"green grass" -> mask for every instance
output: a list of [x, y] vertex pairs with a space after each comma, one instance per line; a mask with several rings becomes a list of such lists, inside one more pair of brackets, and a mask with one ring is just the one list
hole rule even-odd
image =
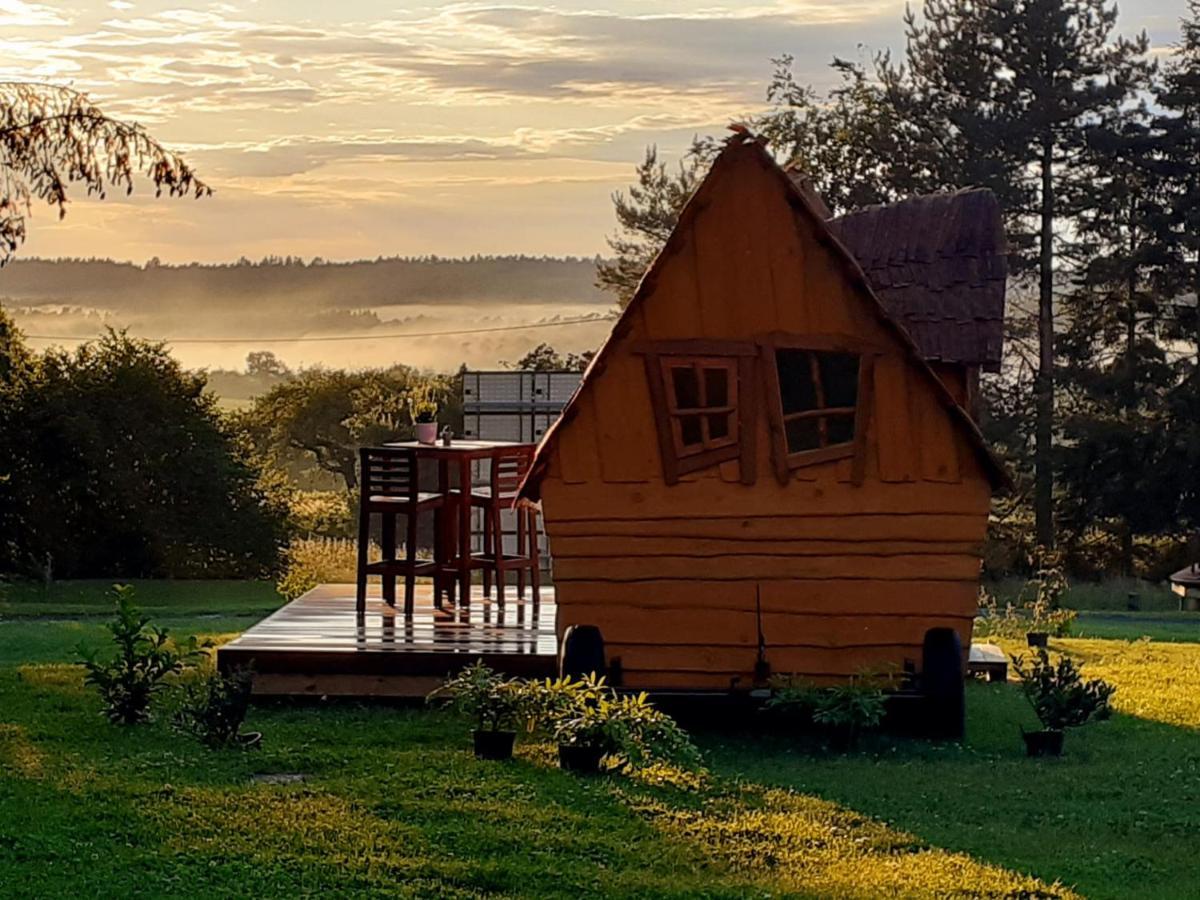
[[[690, 790], [621, 777], [576, 778], [554, 768], [549, 746], [525, 743], [512, 764], [478, 763], [469, 752], [465, 724], [446, 714], [375, 704], [273, 705], [253, 708], [248, 726], [266, 735], [260, 752], [209, 752], [160, 723], [128, 730], [108, 725], [72, 660], [75, 643], [103, 640], [102, 620], [90, 615], [80, 621], [0, 620], [0, 896], [90, 896], [522, 896], [946, 896], [1011, 896], [1061, 882], [1091, 897], [1200, 897], [1200, 870], [1186, 836], [1196, 831], [1200, 768], [1200, 645], [1071, 639], [1051, 642], [1118, 686], [1114, 719], [1069, 733], [1063, 760], [1025, 759], [1018, 730], [1034, 721], [1014, 686], [970, 684], [967, 740], [959, 747], [877, 736], [849, 755], [833, 755], [812, 738], [697, 729], [713, 778]], [[246, 626], [233, 598], [184, 586], [157, 588], [172, 633], [224, 635]], [[303, 773], [300, 784], [261, 784], [255, 774]], [[208, 618], [177, 613], [207, 597]], [[249, 606], [265, 601], [258, 588], [249, 587]], [[68, 590], [63, 602], [87, 602]]]
[[[184, 616], [225, 615], [261, 617], [279, 607], [283, 602], [272, 583], [267, 581], [131, 580], [126, 582], [135, 588], [138, 606], [152, 616]], [[113, 609], [112, 580], [78, 580], [57, 582], [47, 588], [38, 583], [26, 582], [0, 584], [0, 619], [28, 617], [108, 617]]]
[[1200, 643], [1200, 612], [1132, 612], [1115, 610], [1111, 611], [1081, 611], [1071, 627], [1071, 634], [1075, 637], [1132, 640], [1148, 637], [1155, 641], [1170, 641]]
[[[1139, 610], [1149, 612], [1178, 612], [1179, 600], [1166, 583], [1155, 583], [1133, 578], [1111, 578], [1100, 582], [1072, 581], [1061, 603], [1063, 607], [1079, 610], [1100, 611], [1128, 611], [1131, 593], [1135, 595]], [[1015, 601], [1025, 580], [1013, 577], [984, 584], [1001, 603]]]

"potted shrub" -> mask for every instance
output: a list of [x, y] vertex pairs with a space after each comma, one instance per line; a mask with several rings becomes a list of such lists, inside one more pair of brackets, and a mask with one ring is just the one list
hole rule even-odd
[[617, 769], [640, 768], [659, 762], [688, 766], [699, 765], [699, 753], [686, 734], [671, 718], [650, 704], [646, 694], [619, 695], [604, 683], [604, 679], [590, 675], [585, 679], [548, 681], [538, 687], [538, 719], [549, 724], [557, 742], [560, 768], [580, 773], [596, 774], [606, 756]]
[[408, 407], [415, 429], [417, 442], [430, 445], [436, 444], [438, 431], [436, 418], [438, 410], [432, 389], [427, 385], [422, 385], [409, 391], [408, 396]]
[[884, 719], [886, 696], [879, 679], [869, 673], [854, 676], [842, 684], [820, 688], [805, 680], [787, 676], [778, 676], [771, 681], [772, 694], [764, 705], [767, 710], [779, 714], [801, 726], [811, 724], [825, 732], [831, 745], [837, 750], [846, 750], [855, 746], [863, 732], [877, 728]]
[[1111, 712], [1109, 702], [1116, 688], [1099, 679], [1083, 680], [1078, 668], [1069, 657], [1062, 656], [1056, 664], [1052, 663], [1046, 650], [1040, 648], [1028, 667], [1023, 656], [1013, 656], [1014, 668], [1020, 679], [1022, 691], [1042, 725], [1042, 731], [1022, 731], [1028, 756], [1059, 756], [1062, 752], [1065, 729], [1082, 725], [1095, 718], [1106, 718]]
[[1061, 552], [1039, 546], [1033, 552], [1031, 560], [1034, 571], [1021, 590], [1019, 601], [1026, 609], [1030, 621], [1026, 635], [1027, 644], [1032, 648], [1045, 648], [1051, 635], [1064, 636], [1075, 616], [1075, 612], [1061, 609], [1058, 604], [1068, 587]]
[[480, 660], [449, 679], [427, 697], [428, 702], [444, 702], [475, 720], [475, 727], [472, 733], [475, 754], [479, 759], [506, 760], [512, 758], [517, 726], [528, 718], [528, 692], [525, 685], [513, 679], [505, 678], [492, 670]]

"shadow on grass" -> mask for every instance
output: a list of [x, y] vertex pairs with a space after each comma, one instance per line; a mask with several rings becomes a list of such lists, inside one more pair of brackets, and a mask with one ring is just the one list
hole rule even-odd
[[[267, 735], [261, 752], [208, 751], [158, 725], [121, 730], [102, 720], [96, 698], [82, 687], [75, 666], [25, 666], [18, 673], [0, 668], [0, 702], [20, 728], [20, 749], [38, 751], [37, 778], [0, 777], [0, 864], [17, 877], [35, 877], [50, 859], [56, 866], [41, 881], [48, 896], [74, 893], [82, 882], [115, 894], [187, 895], [203, 884], [205, 892], [271, 895], [305, 893], [477, 896], [486, 893], [544, 896], [874, 896], [899, 890], [911, 895], [938, 895], [969, 889], [981, 895], [1040, 895], [1045, 887], [873, 821], [855, 807], [744, 780], [761, 750], [752, 744], [741, 754], [738, 769], [695, 792], [658, 787], [619, 777], [578, 778], [549, 767], [550, 747], [531, 744], [511, 764], [482, 763], [470, 756], [467, 725], [444, 714], [355, 705], [254, 708], [249, 726]], [[257, 773], [302, 774], [303, 782], [283, 785], [254, 783]], [[18, 813], [29, 804], [47, 813], [32, 824]], [[715, 754], [720, 766], [730, 760], [728, 746]]]
[[1195, 830], [1195, 803], [1200, 794], [1200, 731], [1123, 714], [1069, 733], [1062, 759], [1028, 759], [1019, 732], [1037, 724], [1015, 686], [974, 684], [968, 690], [968, 738], [960, 745], [877, 737], [852, 754], [832, 755], [813, 739], [753, 734], [706, 734], [701, 741], [718, 772], [825, 798], [882, 820], [921, 839], [1004, 867], [1073, 886], [1088, 897], [1200, 897], [1200, 872], [1194, 864], [1194, 849], [1176, 836]]

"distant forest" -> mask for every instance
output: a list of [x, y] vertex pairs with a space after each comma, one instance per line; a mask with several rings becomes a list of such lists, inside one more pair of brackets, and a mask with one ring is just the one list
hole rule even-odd
[[349, 262], [306, 261], [295, 257], [270, 257], [256, 262], [244, 259], [235, 263], [167, 265], [152, 259], [144, 265], [96, 259], [18, 259], [0, 271], [0, 301], [14, 306], [59, 304], [100, 308], [127, 313], [202, 303], [207, 309], [285, 302], [291, 307], [306, 302], [314, 307], [348, 309], [446, 301], [489, 303], [551, 302], [604, 303], [610, 299], [595, 286], [596, 259], [519, 256], [451, 258], [428, 256], [384, 258]]

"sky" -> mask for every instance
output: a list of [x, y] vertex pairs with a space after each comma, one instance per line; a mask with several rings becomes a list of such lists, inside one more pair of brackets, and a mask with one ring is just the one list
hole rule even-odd
[[[400, 255], [536, 254], [589, 256], [603, 251], [613, 224], [611, 193], [625, 185], [649, 143], [675, 159], [695, 134], [721, 134], [726, 125], [762, 108], [773, 56], [793, 54], [799, 80], [828, 87], [830, 57], [860, 58], [876, 50], [901, 48], [903, 3], [896, 0], [728, 0], [697, 4], [676, 0], [536, 0], [439, 4], [374, 0], [240, 0], [236, 2], [183, 2], [179, 0], [0, 0], [0, 79], [62, 83], [85, 92], [111, 114], [139, 122], [166, 145], [184, 153], [216, 191], [208, 200], [154, 200], [144, 183], [131, 199], [76, 200], [61, 224], [48, 208], [36, 208], [24, 256], [93, 256], [171, 262], [231, 260], [272, 254], [347, 259]], [[1127, 34], [1145, 29], [1160, 53], [1174, 40], [1186, 0], [1125, 0], [1119, 29]]]

